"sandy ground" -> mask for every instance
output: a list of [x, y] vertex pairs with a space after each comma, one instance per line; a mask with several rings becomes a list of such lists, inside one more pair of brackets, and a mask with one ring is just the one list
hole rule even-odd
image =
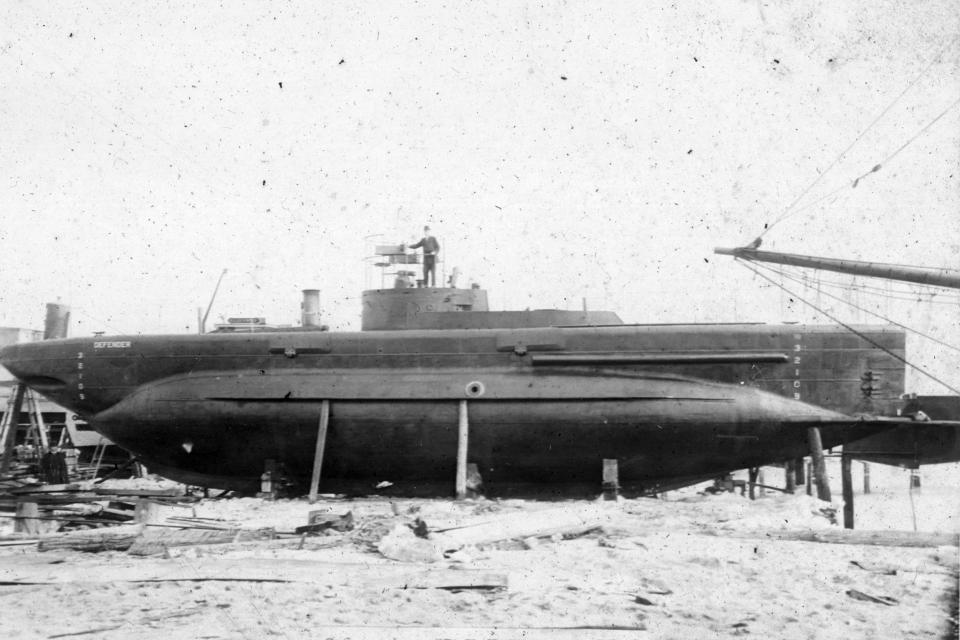
[[[753, 501], [731, 494], [704, 496], [691, 489], [653, 498], [596, 503], [605, 515], [602, 529], [569, 540], [561, 537], [515, 540], [461, 550], [436, 563], [398, 563], [382, 556], [374, 545], [395, 526], [421, 518], [429, 524], [522, 512], [533, 518], [538, 510], [582, 508], [583, 502], [401, 500], [328, 498], [313, 506], [302, 500], [227, 499], [202, 501], [183, 514], [288, 531], [307, 522], [309, 511], [353, 512], [356, 530], [286, 543], [250, 543], [181, 549], [171, 558], [137, 558], [124, 553], [37, 552], [32, 546], [0, 549], [0, 577], [43, 564], [70, 579], [66, 584], [0, 586], [0, 638], [80, 638], [394, 638], [609, 637], [710, 638], [749, 636], [765, 638], [953, 638], [957, 595], [957, 547], [904, 548], [764, 540], [762, 531], [774, 529], [835, 528], [824, 512], [836, 507], [803, 495], [766, 494]], [[218, 581], [135, 582], [93, 582], [84, 578], [100, 568], [149, 567], [174, 564], [202, 575], [204, 563], [215, 559], [267, 566], [281, 579], [289, 563], [322, 567], [330, 579], [309, 583]], [[911, 529], [913, 518], [906, 496], [908, 472], [872, 465], [872, 494], [857, 497], [862, 529]], [[960, 530], [955, 488], [958, 466], [925, 472], [921, 491], [912, 497], [920, 530]], [[474, 570], [506, 575], [508, 588], [498, 590], [410, 588], [377, 578], [391, 572], [428, 568], [443, 572]], [[769, 468], [765, 475], [770, 484], [782, 482], [781, 471]], [[887, 600], [888, 604], [856, 598], [857, 592]]]

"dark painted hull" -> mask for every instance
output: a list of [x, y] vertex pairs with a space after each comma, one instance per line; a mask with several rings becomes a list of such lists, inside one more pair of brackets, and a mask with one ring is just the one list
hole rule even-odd
[[[50, 341], [7, 348], [0, 354], [3, 364], [29, 385], [87, 418], [96, 429], [142, 458], [149, 468], [193, 484], [239, 489], [255, 486], [267, 460], [276, 460], [295, 481], [306, 482], [311, 472], [321, 402], [330, 401], [331, 411], [323, 479], [428, 483], [453, 482], [459, 405], [466, 400], [470, 434], [468, 460], [477, 464], [486, 484], [599, 482], [602, 458], [618, 459], [621, 482], [651, 485], [789, 459], [807, 452], [806, 427], [820, 422], [834, 424], [823, 436], [827, 447], [876, 432], [876, 428], [845, 426], [845, 414], [866, 403], [887, 403], [902, 391], [902, 364], [870, 343], [835, 329], [788, 326], [737, 325], [727, 326], [549, 328], [522, 330], [412, 331], [335, 334], [315, 332], [203, 336], [138, 336]], [[902, 353], [903, 333], [879, 329], [870, 338]], [[864, 388], [863, 371], [874, 371], [870, 388]]]

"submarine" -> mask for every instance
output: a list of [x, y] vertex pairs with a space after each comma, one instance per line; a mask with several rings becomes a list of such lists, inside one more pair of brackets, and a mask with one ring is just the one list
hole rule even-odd
[[[457, 465], [459, 420], [469, 422], [468, 462], [475, 464], [490, 496], [521, 486], [599, 484], [602, 460], [617, 459], [621, 488], [629, 494], [692, 484], [733, 470], [791, 460], [809, 452], [807, 429], [820, 426], [825, 449], [894, 429], [910, 419], [895, 418], [904, 383], [904, 332], [888, 326], [858, 326], [854, 334], [842, 326], [786, 324], [626, 324], [613, 312], [556, 310], [490, 311], [482, 288], [411, 286], [410, 274], [401, 267], [392, 287], [364, 291], [361, 331], [331, 332], [319, 323], [319, 292], [304, 291], [301, 327], [272, 327], [260, 321], [229, 323], [202, 335], [96, 335], [13, 345], [0, 350], [0, 363], [26, 385], [87, 420], [91, 427], [132, 453], [153, 472], [193, 486], [255, 491], [265, 467], [275, 463], [294, 486], [305, 487], [312, 473], [320, 419], [326, 422], [320, 485], [326, 491], [346, 486], [370, 492], [387, 481], [415, 493], [453, 487]], [[402, 246], [377, 248], [386, 265], [407, 264], [413, 260]]]

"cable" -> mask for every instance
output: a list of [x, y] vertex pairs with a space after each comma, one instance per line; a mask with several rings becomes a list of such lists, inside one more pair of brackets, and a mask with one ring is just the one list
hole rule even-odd
[[[937, 343], [943, 346], [960, 352], [960, 347], [950, 344], [908, 326], [886, 317], [881, 314], [874, 312], [826, 292], [818, 292], [842, 303], [864, 312], [917, 335]], [[804, 286], [809, 286], [796, 278], [786, 273], [778, 271], [774, 269], [769, 269], [781, 276]]]
[[[845, 283], [834, 281], [823, 281], [817, 280], [814, 285], [818, 288], [824, 286], [839, 289], [853, 293], [865, 293], [889, 300], [915, 302], [928, 295], [931, 299], [924, 301], [929, 304], [954, 305], [960, 304], [960, 297], [944, 295], [937, 291], [931, 292], [915, 292], [905, 289], [887, 290], [865, 284]], [[776, 273], [785, 275], [807, 286], [815, 286], [807, 283], [813, 281], [805, 274], [792, 274], [785, 270], [778, 270], [762, 265], [765, 268]], [[953, 299], [933, 300], [932, 297], [939, 295]], [[921, 287], [930, 285], [917, 285]]]
[[954, 393], [960, 395], [960, 390], [939, 379], [922, 368], [914, 364], [855, 329], [782, 285], [766, 275], [746, 261], [735, 258], [742, 264], [762, 278], [780, 288], [784, 291], [859, 337], [892, 357], [945, 387]]
[[761, 238], [778, 223], [790, 215], [791, 209], [815, 186], [819, 183], [821, 179], [839, 163], [844, 157], [878, 121], [884, 117], [892, 108], [929, 70], [933, 65], [937, 63], [945, 52], [956, 42], [960, 35], [955, 35], [928, 64], [885, 109], [868, 124], [853, 141], [850, 145], [845, 148], [826, 169], [817, 176], [810, 185], [801, 192], [786, 208], [781, 216], [760, 233]]
[[[855, 188], [861, 180], [878, 171], [888, 162], [919, 137], [951, 110], [960, 103], [960, 98], [958, 98], [926, 125], [915, 134], [905, 143], [882, 161], [874, 166], [868, 171], [856, 178], [848, 184], [843, 184], [825, 195], [803, 206], [788, 212], [776, 220], [774, 224], [781, 221], [788, 217], [805, 210], [835, 195], [848, 187]], [[773, 224], [770, 224], [761, 235], [761, 237], [772, 228]]]

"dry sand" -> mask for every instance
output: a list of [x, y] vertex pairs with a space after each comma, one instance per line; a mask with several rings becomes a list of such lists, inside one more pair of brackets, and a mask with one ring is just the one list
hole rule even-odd
[[[191, 515], [287, 531], [306, 523], [310, 510], [355, 514], [357, 530], [311, 538], [304, 543], [254, 543], [178, 549], [171, 559], [138, 558], [122, 553], [37, 552], [33, 547], [5, 548], [0, 556], [0, 578], [44, 565], [69, 583], [0, 587], [0, 638], [78, 638], [558, 638], [705, 638], [743, 636], [767, 638], [941, 638], [955, 635], [957, 591], [957, 547], [908, 548], [791, 542], [731, 536], [774, 529], [836, 528], [823, 513], [837, 507], [803, 495], [791, 496], [770, 492], [755, 501], [729, 494], [705, 496], [687, 489], [661, 498], [597, 502], [605, 516], [603, 529], [571, 539], [557, 537], [509, 541], [461, 550], [436, 563], [399, 563], [381, 556], [373, 545], [394, 526], [421, 518], [429, 524], [455, 523], [462, 518], [580, 507], [582, 502], [400, 500], [328, 498], [313, 506], [302, 500], [225, 499], [204, 501], [194, 506]], [[177, 581], [173, 582], [94, 582], [92, 577], [99, 568], [178, 566], [200, 576], [214, 559], [261, 567], [279, 580], [290, 567], [315, 566], [325, 574], [312, 582]], [[895, 529], [913, 521], [905, 498], [908, 478], [904, 470], [871, 466], [874, 493], [858, 497], [863, 527]], [[956, 465], [925, 472], [923, 489], [914, 498], [921, 529], [957, 531]], [[499, 590], [415, 588], [385, 578], [409, 570], [412, 575], [426, 568], [445, 573], [470, 569], [508, 576], [508, 588]], [[781, 471], [768, 469], [766, 477], [772, 485]], [[889, 601], [858, 600], [858, 593]]]

